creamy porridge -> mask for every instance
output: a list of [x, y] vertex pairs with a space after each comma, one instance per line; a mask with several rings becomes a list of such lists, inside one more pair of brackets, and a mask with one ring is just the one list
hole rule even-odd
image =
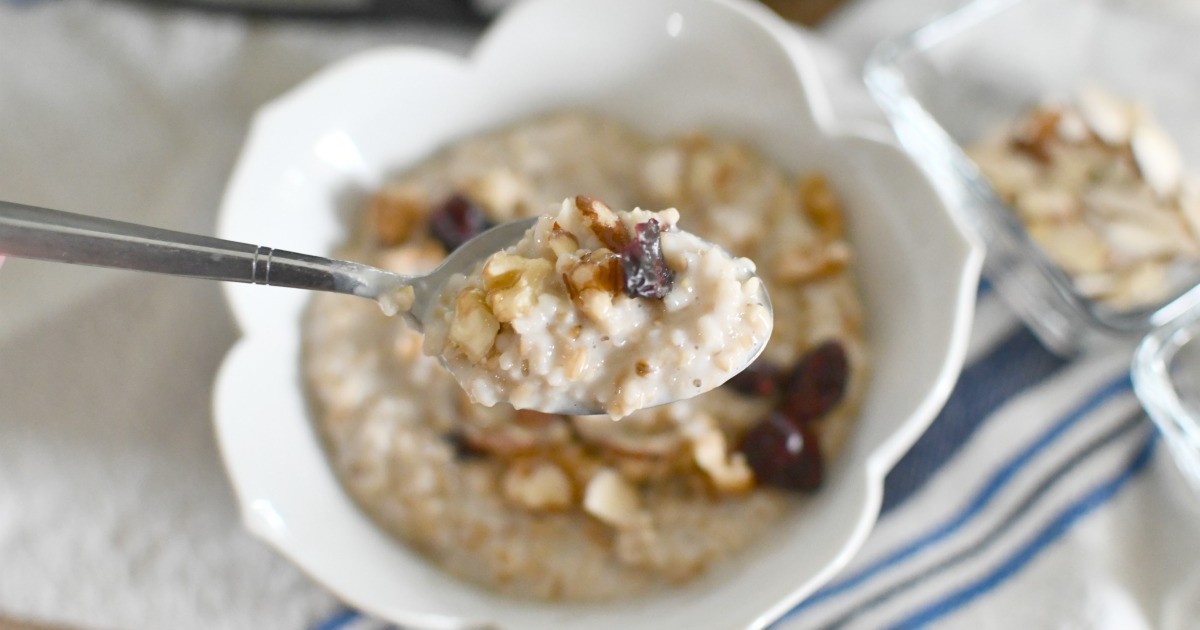
[[1080, 294], [1121, 310], [1153, 305], [1166, 298], [1183, 283], [1194, 281], [1200, 259], [1200, 182], [1185, 175], [1179, 150], [1146, 108], [1122, 101], [1094, 86], [1082, 89], [1072, 102], [1043, 104], [980, 141], [968, 151], [1004, 202], [1013, 208], [1033, 241], [1067, 273]]
[[489, 257], [469, 275], [452, 277], [425, 330], [425, 352], [443, 358], [473, 402], [490, 407], [504, 401], [519, 409], [605, 411], [615, 419], [656, 404], [690, 398], [722, 384], [748, 364], [770, 335], [771, 315], [751, 260], [732, 257], [716, 246], [678, 228], [679, 211], [615, 211], [597, 199], [579, 196], [564, 201], [555, 215], [543, 215], [516, 245]]
[[[736, 551], [769, 534], [772, 523], [789, 510], [803, 509], [803, 495], [819, 490], [825, 465], [844, 445], [866, 383], [867, 353], [862, 334], [863, 316], [837, 198], [819, 175], [790, 176], [743, 145], [696, 134], [665, 140], [650, 140], [612, 121], [581, 114], [559, 114], [462, 141], [394, 179], [374, 195], [340, 255], [408, 274], [430, 270], [452, 249], [494, 222], [541, 214], [582, 193], [616, 208], [678, 208], [677, 226], [754, 263], [774, 305], [775, 321], [770, 342], [754, 365], [725, 384], [694, 398], [635, 412], [616, 422], [606, 415], [569, 417], [472, 404], [458, 384], [422, 347], [423, 339], [399, 318], [387, 318], [370, 302], [333, 294], [315, 296], [305, 322], [305, 374], [333, 466], [350, 494], [380, 525], [455, 575], [512, 596], [580, 601], [628, 597], [693, 578]], [[674, 213], [660, 219], [676, 225]]]

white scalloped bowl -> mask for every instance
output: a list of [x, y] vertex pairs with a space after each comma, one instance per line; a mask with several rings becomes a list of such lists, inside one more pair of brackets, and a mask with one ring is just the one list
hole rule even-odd
[[507, 628], [726, 628], [767, 626], [826, 580], [857, 551], [878, 515], [884, 475], [927, 426], [949, 393], [962, 365], [982, 253], [958, 227], [917, 167], [877, 129], [836, 128], [810, 57], [799, 34], [758, 5], [727, 0], [530, 0], [509, 11], [489, 30], [468, 60], [429, 50], [396, 47], [359, 55], [330, 67], [259, 112], [223, 201], [218, 230], [220, 237], [317, 254], [329, 253], [346, 236], [342, 214], [391, 174], [461, 137], [556, 110], [581, 108], [616, 117], [651, 135], [666, 135], [698, 127], [747, 141], [793, 172], [821, 169], [844, 200], [868, 313], [874, 370], [852, 442], [829, 469], [826, 486], [771, 530], [771, 535], [688, 585], [611, 605], [556, 604], [506, 599], [451, 577], [374, 525], [339, 486], [314, 429], [300, 373], [300, 320], [308, 295], [299, 291], [229, 284], [226, 295], [244, 335], [227, 356], [216, 382], [215, 413], [220, 448], [249, 529], [350, 605], [406, 627], [457, 628], [491, 624]]

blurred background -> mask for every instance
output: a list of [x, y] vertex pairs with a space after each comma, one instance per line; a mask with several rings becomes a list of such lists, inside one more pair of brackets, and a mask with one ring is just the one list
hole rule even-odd
[[[217, 366], [238, 335], [215, 283], [9, 259], [0, 270], [0, 630], [239, 629], [367, 628], [337, 600], [243, 530], [212, 434], [211, 389]], [[211, 235], [227, 177], [256, 109], [334, 60], [368, 48], [396, 44], [428, 46], [463, 54], [508, 0], [0, 0], [0, 199]], [[1105, 517], [1073, 539], [1070, 561], [1032, 573], [1031, 593], [1073, 593], [1087, 600], [1087, 615], [1066, 603], [1055, 627], [1104, 628], [1168, 627], [1152, 622], [1174, 615], [1179, 628], [1198, 627], [1200, 574], [1173, 599], [1164, 568], [1170, 553], [1140, 557], [1149, 541], [1171, 539], [1178, 531], [1163, 524], [1170, 488], [1155, 486], [1127, 496], [1120, 515]], [[840, 116], [883, 120], [861, 87], [861, 66], [875, 43], [906, 31], [958, 3], [954, 0], [762, 0], [808, 34]], [[1040, 348], [991, 295], [980, 298], [980, 312], [1001, 324], [979, 326], [981, 364], [1010, 366], [1015, 356], [1032, 369], [1019, 377], [1031, 388], [1056, 378], [1081, 391], [1079, 373]], [[1006, 400], [970, 366], [941, 420], [951, 422], [942, 443], [918, 444], [914, 457], [940, 463]], [[1082, 570], [1076, 560], [1096, 557], [1096, 541], [1134, 539], [1105, 565], [1116, 578], [1088, 587], [1099, 572]], [[937, 465], [915, 464], [903, 470], [905, 494], [888, 494], [887, 510], [919, 491]], [[1030, 627], [997, 615], [1020, 608], [1000, 598], [985, 611], [998, 627]], [[879, 546], [912, 534], [915, 527], [892, 518]], [[1042, 405], [1028, 401], [1013, 414], [1028, 416]], [[1122, 389], [1122, 404], [1133, 409], [1132, 396]], [[1140, 581], [1126, 589], [1118, 586], [1126, 577]], [[908, 518], [931, 503], [908, 508]], [[1104, 365], [1125, 369], [1124, 358]]]

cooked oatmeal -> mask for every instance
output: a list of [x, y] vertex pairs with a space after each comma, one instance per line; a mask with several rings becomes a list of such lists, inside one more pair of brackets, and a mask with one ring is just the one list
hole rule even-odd
[[494, 222], [539, 215], [581, 192], [617, 208], [678, 208], [662, 220], [755, 262], [777, 314], [771, 339], [756, 364], [721, 386], [694, 398], [635, 412], [617, 422], [606, 416], [561, 416], [474, 404], [436, 359], [422, 353], [423, 337], [368, 302], [333, 294], [315, 296], [305, 321], [305, 373], [333, 466], [350, 494], [376, 522], [448, 571], [502, 593], [529, 598], [590, 601], [629, 597], [692, 578], [768, 533], [772, 524], [790, 510], [803, 509], [803, 494], [819, 489], [826, 463], [846, 441], [865, 386], [867, 363], [862, 309], [850, 268], [852, 253], [844, 237], [841, 208], [833, 191], [819, 175], [790, 176], [742, 144], [696, 134], [664, 140], [648, 139], [615, 122], [583, 114], [559, 114], [462, 141], [394, 179], [374, 195], [340, 255], [404, 273], [428, 271], [452, 249]]
[[1159, 304], [1184, 282], [1194, 282], [1200, 261], [1200, 181], [1185, 175], [1179, 150], [1145, 107], [1121, 101], [1097, 87], [1085, 87], [1070, 103], [1047, 103], [1034, 108], [1024, 116], [984, 138], [968, 151], [1004, 202], [1014, 210], [1034, 242], [1069, 275], [1078, 293], [1119, 310]]
[[425, 328], [425, 352], [442, 358], [473, 401], [489, 407], [504, 401], [519, 409], [605, 411], [616, 420], [644, 407], [693, 397], [720, 385], [749, 364], [771, 333], [771, 315], [751, 260], [732, 257], [716, 246], [678, 228], [679, 211], [614, 211], [597, 199], [579, 196], [563, 201], [556, 214], [543, 215], [516, 245], [492, 255], [469, 274], [453, 276]]

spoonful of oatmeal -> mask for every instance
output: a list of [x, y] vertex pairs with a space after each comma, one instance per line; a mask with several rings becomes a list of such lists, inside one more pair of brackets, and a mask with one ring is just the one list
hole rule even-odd
[[773, 314], [767, 293], [750, 259], [732, 257], [719, 247], [679, 228], [677, 210], [616, 212], [597, 199], [581, 196], [564, 200], [557, 214], [539, 217], [515, 245], [488, 257], [468, 274], [453, 276], [425, 320], [425, 353], [439, 356], [474, 402], [488, 406], [505, 401], [517, 407], [579, 414], [602, 411], [617, 419], [643, 408], [692, 397], [718, 386], [748, 366], [764, 348], [772, 330]]
[[615, 212], [596, 199], [580, 197], [565, 201], [559, 214], [501, 224], [459, 245], [433, 272], [409, 277], [367, 265], [8, 202], [0, 201], [0, 255], [120, 268], [200, 278], [343, 293], [375, 300], [387, 315], [404, 314], [409, 323], [426, 332], [426, 353], [437, 356], [476, 402], [490, 406], [502, 401], [547, 413], [627, 415], [638, 409], [687, 398], [718, 386], [748, 366], [764, 348], [774, 322], [768, 296], [749, 259], [734, 259], [721, 249], [677, 228], [677, 210]]

